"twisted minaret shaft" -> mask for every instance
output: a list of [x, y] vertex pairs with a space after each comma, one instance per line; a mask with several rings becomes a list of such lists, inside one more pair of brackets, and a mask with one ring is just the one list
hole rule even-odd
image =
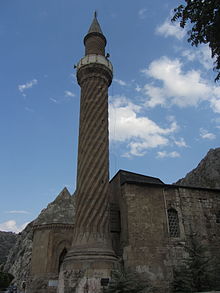
[[108, 81], [104, 74], [106, 75], [105, 69], [97, 64], [91, 64], [82, 69], [78, 73], [78, 79], [81, 85], [80, 127], [78, 153], [77, 186], [77, 201], [76, 224], [76, 233], [89, 232], [94, 232], [105, 233], [108, 228], [107, 208], [108, 204], [109, 165], [108, 129]]

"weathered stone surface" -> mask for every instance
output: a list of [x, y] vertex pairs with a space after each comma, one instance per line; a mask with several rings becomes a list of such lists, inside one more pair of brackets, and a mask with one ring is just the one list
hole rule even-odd
[[179, 180], [174, 184], [177, 184], [187, 186], [193, 186], [209, 188], [220, 188], [220, 148], [215, 148], [217, 149], [210, 149], [204, 159], [199, 163], [197, 167], [190, 172], [183, 178]]
[[64, 223], [70, 224], [74, 224], [75, 204], [74, 198], [72, 197], [66, 187], [65, 187], [56, 198], [52, 203], [48, 204], [47, 208], [42, 210], [40, 214], [34, 222], [34, 226], [39, 225], [52, 224], [59, 223], [66, 224]]
[[4, 263], [7, 259], [7, 257], [11, 248], [15, 245], [17, 237], [17, 234], [10, 232], [8, 232], [0, 231], [0, 265]]
[[[110, 183], [111, 189], [111, 200], [115, 207], [119, 207], [120, 212], [121, 232], [113, 231], [112, 236], [117, 245], [114, 248], [118, 256], [118, 244], [123, 252], [123, 260], [125, 267], [132, 268], [145, 276], [160, 293], [165, 292], [171, 292], [171, 286], [173, 275], [173, 269], [181, 265], [188, 256], [187, 251], [183, 248], [187, 245], [191, 245], [190, 235], [195, 234], [198, 239], [207, 249], [207, 254], [218, 263], [220, 263], [220, 257], [219, 253], [220, 245], [220, 190], [214, 189], [197, 188], [153, 183], [146, 181], [136, 180], [123, 180], [123, 174], [125, 171], [120, 171]], [[179, 233], [177, 236], [171, 236], [168, 215], [168, 209], [174, 209], [178, 215], [177, 222]], [[119, 235], [119, 241], [116, 239]], [[215, 269], [214, 264], [212, 269]]]
[[4, 267], [4, 271], [11, 273], [15, 278], [14, 278], [13, 282], [17, 284], [20, 288], [23, 281], [27, 280], [30, 270], [30, 265], [32, 249], [33, 227], [33, 222], [31, 222], [31, 223], [27, 225], [25, 229], [17, 236], [17, 240], [15, 245], [14, 246], [11, 250], [6, 263]]

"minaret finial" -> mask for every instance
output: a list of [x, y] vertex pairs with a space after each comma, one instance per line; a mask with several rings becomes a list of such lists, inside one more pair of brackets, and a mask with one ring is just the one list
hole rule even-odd
[[88, 33], [95, 33], [93, 32], [103, 34], [101, 28], [97, 19], [97, 16], [98, 14], [96, 9], [94, 12], [94, 18], [90, 27]]

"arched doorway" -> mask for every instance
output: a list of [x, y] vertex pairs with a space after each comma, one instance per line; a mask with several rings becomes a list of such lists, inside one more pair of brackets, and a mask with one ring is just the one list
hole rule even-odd
[[67, 249], [65, 248], [64, 248], [61, 253], [59, 257], [58, 272], [59, 274], [61, 266], [65, 257], [67, 253]]

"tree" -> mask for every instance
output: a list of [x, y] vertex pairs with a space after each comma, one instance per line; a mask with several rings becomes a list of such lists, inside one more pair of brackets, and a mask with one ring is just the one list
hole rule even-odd
[[189, 36], [188, 41], [191, 45], [196, 47], [200, 44], [208, 44], [211, 50], [212, 58], [215, 58], [213, 70], [217, 72], [217, 77], [216, 75], [215, 81], [220, 80], [220, 0], [185, 0], [186, 4], [184, 5], [180, 5], [174, 9], [174, 15], [172, 19], [173, 22], [180, 20], [180, 25], [183, 29], [188, 23], [191, 23], [191, 29], [187, 31]]
[[204, 291], [215, 290], [219, 289], [219, 281], [218, 283], [219, 275], [219, 264], [214, 262], [212, 258], [207, 255], [207, 250], [205, 246], [201, 242], [196, 234], [191, 234], [190, 237], [190, 241], [189, 245], [184, 246], [185, 249], [189, 256], [183, 263], [182, 266], [174, 270], [173, 291], [177, 293], [188, 292], [197, 292]]
[[119, 269], [121, 270], [114, 270], [112, 273], [112, 277], [109, 283], [109, 286], [105, 289], [105, 293], [125, 293], [123, 292], [132, 293], [140, 293], [149, 292], [150, 287], [147, 281], [145, 280], [136, 272], [123, 269]]
[[9, 274], [10, 273], [0, 272], [0, 287], [1, 289], [6, 288], [8, 287], [11, 282], [14, 278], [13, 275]]

